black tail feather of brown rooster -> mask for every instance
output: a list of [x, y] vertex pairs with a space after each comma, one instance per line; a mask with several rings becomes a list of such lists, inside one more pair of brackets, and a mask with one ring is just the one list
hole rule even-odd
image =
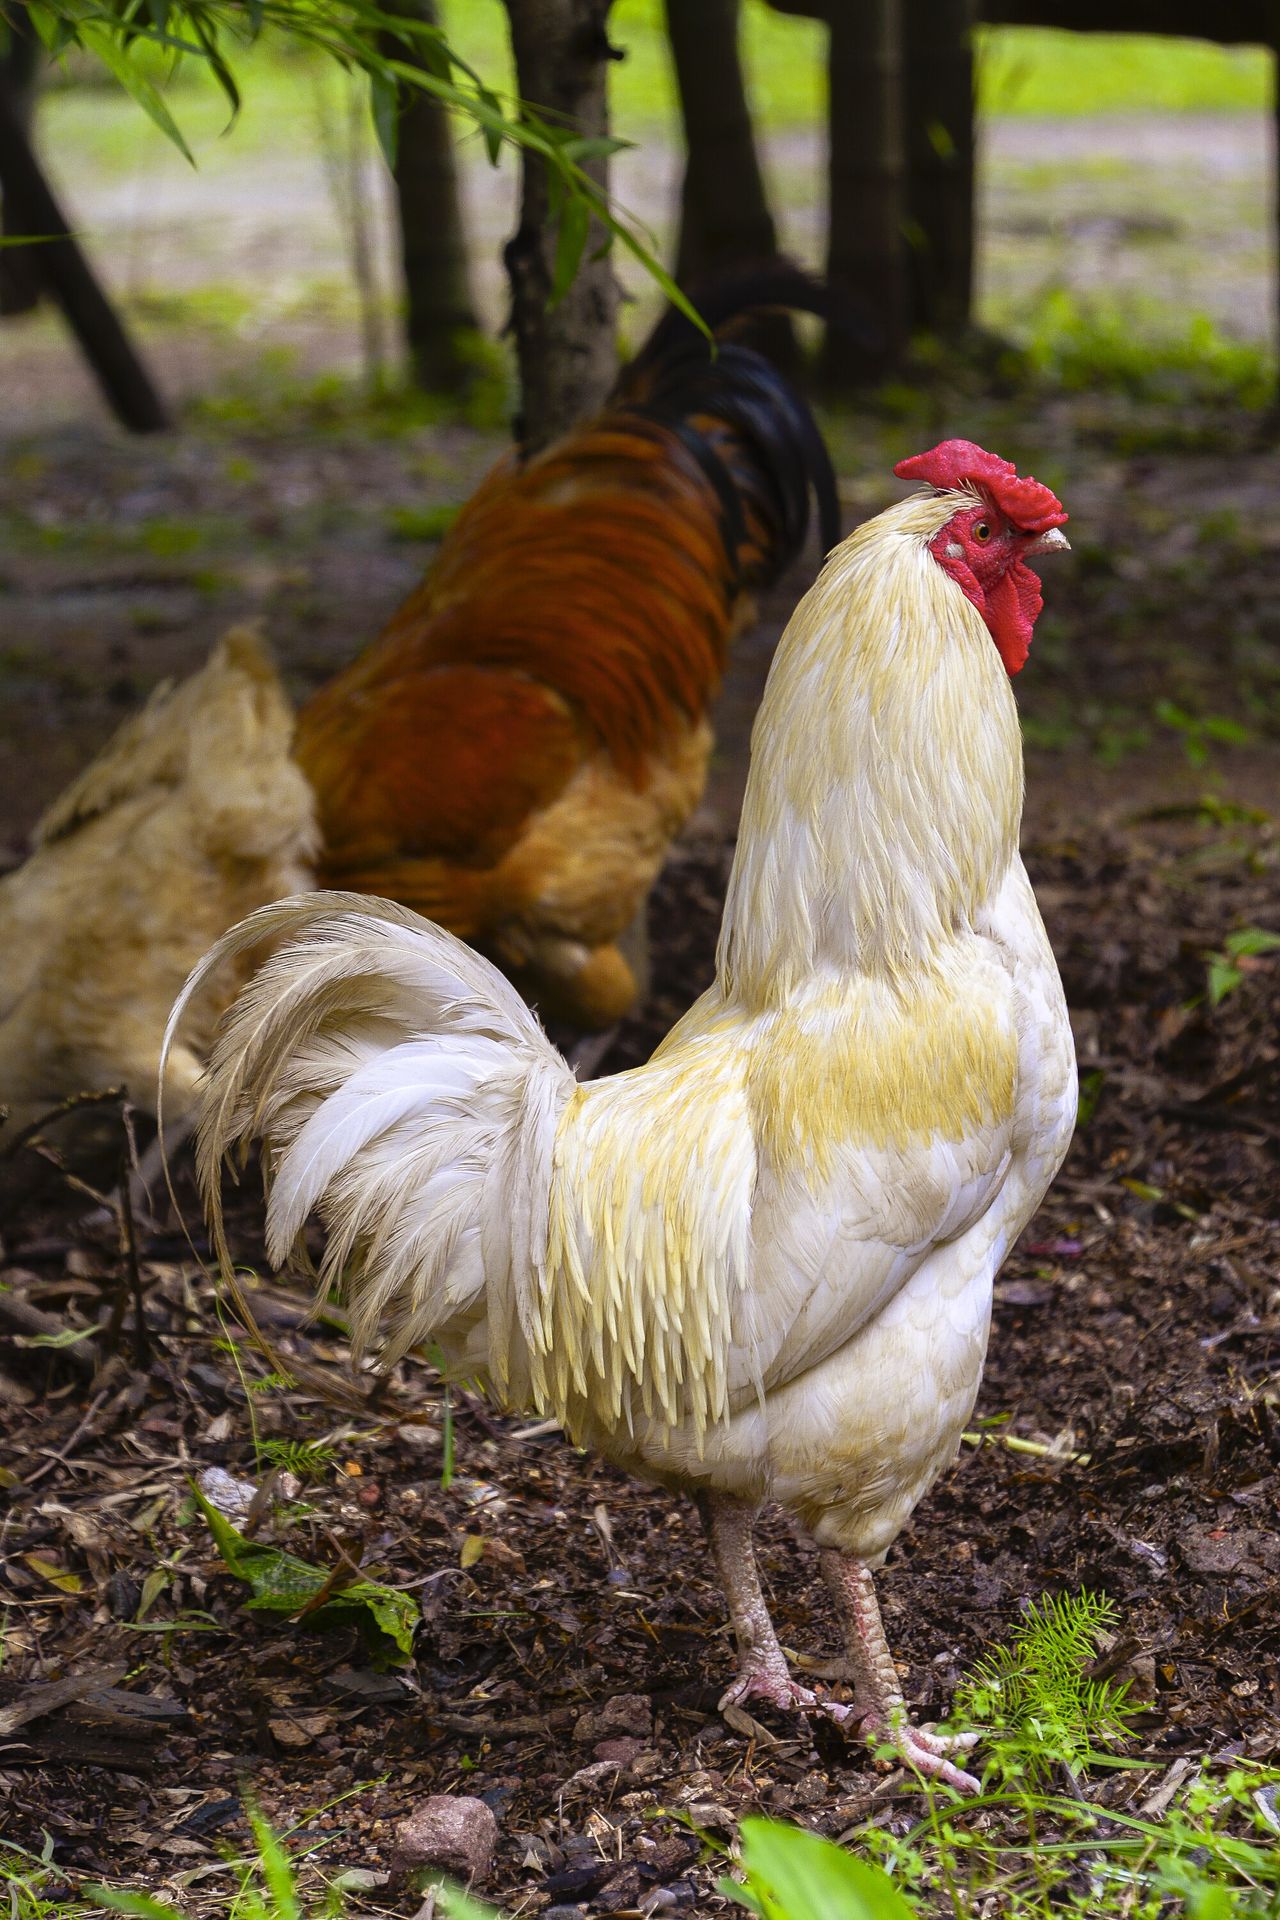
[[[711, 341], [677, 308], [669, 307], [618, 380], [610, 410], [651, 419], [678, 433], [716, 491], [725, 515], [726, 545], [739, 556], [743, 584], [752, 588], [774, 580], [800, 551], [808, 530], [812, 489], [824, 552], [840, 538], [840, 513], [834, 471], [820, 428], [796, 383], [755, 346], [739, 336], [770, 312], [806, 312], [831, 321], [834, 307], [825, 285], [793, 264], [781, 260], [735, 270], [690, 291], [690, 300], [713, 335]], [[854, 343], [867, 337], [859, 315], [840, 316], [837, 322]]]

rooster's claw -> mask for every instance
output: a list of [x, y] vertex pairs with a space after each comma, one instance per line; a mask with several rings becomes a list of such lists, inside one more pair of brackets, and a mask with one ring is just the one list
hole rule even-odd
[[887, 1746], [896, 1758], [923, 1776], [937, 1779], [961, 1793], [978, 1794], [982, 1784], [976, 1777], [953, 1764], [947, 1755], [970, 1751], [980, 1738], [976, 1732], [941, 1734], [929, 1729], [916, 1728], [901, 1714], [888, 1719], [876, 1712], [832, 1702], [823, 1704], [826, 1712], [839, 1723], [851, 1729], [856, 1725], [857, 1733], [870, 1744]]

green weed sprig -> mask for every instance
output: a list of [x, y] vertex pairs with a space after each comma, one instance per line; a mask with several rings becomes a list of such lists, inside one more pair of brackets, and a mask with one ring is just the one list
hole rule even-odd
[[987, 1729], [993, 1769], [1035, 1780], [1048, 1778], [1054, 1764], [1063, 1765], [1074, 1779], [1087, 1766], [1127, 1740], [1136, 1708], [1128, 1703], [1128, 1685], [1091, 1678], [1088, 1669], [1116, 1618], [1113, 1604], [1104, 1596], [1085, 1591], [1078, 1595], [1047, 1596], [1029, 1606], [1007, 1642], [987, 1655], [959, 1687], [953, 1713], [961, 1722]]

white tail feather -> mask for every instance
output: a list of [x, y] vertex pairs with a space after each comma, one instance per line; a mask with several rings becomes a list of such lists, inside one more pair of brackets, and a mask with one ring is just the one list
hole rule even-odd
[[441, 929], [392, 903], [357, 895], [316, 893], [270, 905], [227, 934], [192, 973], [170, 1017], [163, 1045], [167, 1054], [185, 1007], [208, 973], [238, 952], [270, 942], [280, 943], [225, 1018], [207, 1070], [199, 1120], [198, 1169], [217, 1253], [228, 1266], [220, 1199], [222, 1160], [260, 1138], [268, 1197], [267, 1251], [278, 1266], [298, 1244], [308, 1216], [317, 1211], [329, 1230], [319, 1287], [345, 1281], [357, 1349], [372, 1338], [389, 1315], [388, 1359], [430, 1335], [448, 1355], [482, 1367], [500, 1390], [522, 1399], [529, 1387], [528, 1334], [538, 1325], [553, 1141], [560, 1113], [576, 1082], [515, 990], [489, 963]]

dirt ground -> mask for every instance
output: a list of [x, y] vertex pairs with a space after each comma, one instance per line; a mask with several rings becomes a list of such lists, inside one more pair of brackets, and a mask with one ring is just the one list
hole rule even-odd
[[[441, 1394], [421, 1363], [397, 1368], [390, 1394], [420, 1425], [368, 1408], [341, 1423], [306, 1391], [243, 1391], [265, 1368], [244, 1342], [217, 1340], [209, 1291], [173, 1232], [142, 1243], [143, 1347], [111, 1238], [68, 1230], [68, 1209], [28, 1195], [6, 1225], [4, 1283], [59, 1321], [98, 1327], [119, 1303], [119, 1332], [60, 1353], [4, 1344], [5, 1407], [7, 1660], [0, 1688], [11, 1703], [70, 1672], [95, 1690], [12, 1729], [0, 1743], [0, 1787], [8, 1837], [38, 1852], [47, 1831], [67, 1880], [123, 1875], [211, 1912], [227, 1887], [221, 1849], [244, 1850], [249, 1793], [325, 1877], [358, 1868], [370, 1911], [413, 1914], [419, 1898], [392, 1874], [395, 1824], [430, 1792], [482, 1798], [497, 1816], [500, 1844], [482, 1890], [513, 1913], [569, 1916], [728, 1911], [679, 1812], [721, 1836], [748, 1810], [782, 1812], [828, 1834], [914, 1818], [912, 1785], [829, 1734], [773, 1720], [746, 1739], [715, 1713], [732, 1651], [694, 1510], [455, 1394], [456, 1477], [442, 1490]], [[1248, 828], [1249, 858], [1222, 862], [1219, 828], [1182, 820], [1084, 831], [1029, 853], [1077, 1026], [1089, 1114], [1052, 1194], [1003, 1269], [977, 1435], [925, 1503], [880, 1576], [886, 1620], [913, 1710], [936, 1717], [964, 1667], [1042, 1591], [1104, 1590], [1119, 1608], [1120, 1662], [1145, 1699], [1135, 1754], [1162, 1763], [1201, 1754], [1280, 1760], [1277, 1352], [1280, 1333], [1280, 1231], [1274, 1195], [1280, 1108], [1274, 961], [1255, 965], [1214, 1012], [1203, 1003], [1204, 955], [1226, 925], [1275, 921], [1274, 841], [1263, 825]], [[247, 1612], [188, 1497], [188, 1479], [211, 1464], [257, 1480], [256, 1443], [323, 1441], [288, 1548], [325, 1567], [357, 1561], [407, 1593], [423, 1618], [410, 1668], [378, 1672], [354, 1626], [312, 1633], [273, 1614]], [[709, 973], [729, 845], [688, 845], [663, 878], [652, 912], [659, 961], [651, 1007], [627, 1030], [610, 1066], [642, 1056]], [[763, 1524], [763, 1566], [784, 1645], [816, 1655], [834, 1641], [815, 1570], [781, 1518]], [[300, 1295], [260, 1286], [255, 1306], [284, 1359], [341, 1368], [341, 1338], [302, 1330]], [[1118, 1774], [1090, 1781], [1088, 1794], [1121, 1808], [1150, 1789], [1150, 1776]], [[236, 1254], [260, 1261], [257, 1214], [248, 1200], [236, 1217]]]

